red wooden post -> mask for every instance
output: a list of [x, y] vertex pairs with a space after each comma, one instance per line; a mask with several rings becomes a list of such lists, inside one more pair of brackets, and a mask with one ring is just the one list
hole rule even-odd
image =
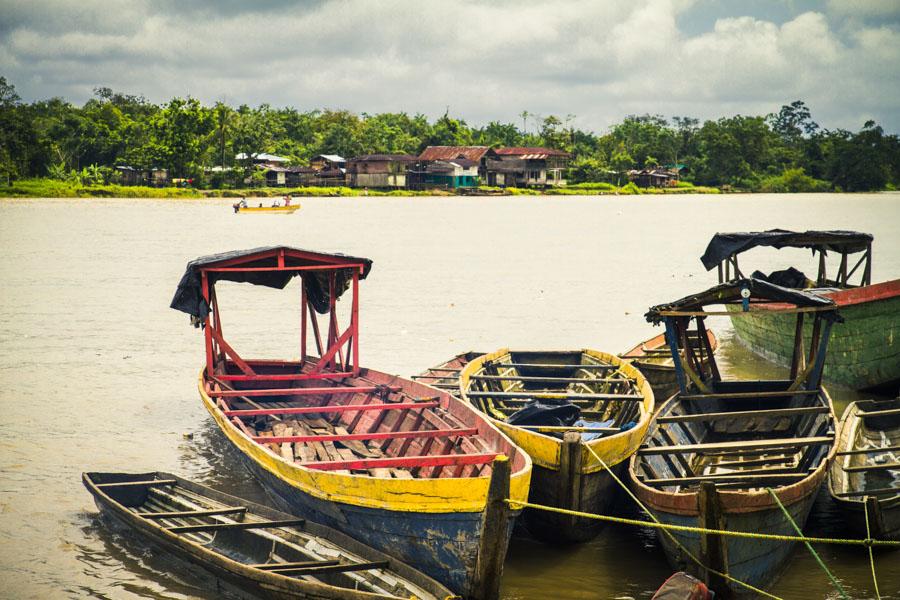
[[301, 364], [306, 362], [307, 348], [307, 297], [305, 285], [305, 279], [301, 274], [301, 355]]
[[[204, 324], [204, 330], [206, 354], [206, 361], [207, 375], [213, 376], [214, 372], [213, 352], [212, 343], [212, 338], [209, 315], [207, 314]], [[202, 295], [208, 306], [210, 301], [210, 287], [207, 274], [204, 270], [201, 273]]]
[[359, 303], [358, 293], [359, 287], [359, 271], [354, 270], [352, 286], [352, 308], [351, 319], [352, 351], [353, 355], [352, 362], [352, 371], [354, 376], [359, 376], [359, 325], [358, 321]]

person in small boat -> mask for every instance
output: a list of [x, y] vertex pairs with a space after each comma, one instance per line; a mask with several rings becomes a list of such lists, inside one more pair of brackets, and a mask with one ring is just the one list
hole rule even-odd
[[239, 203], [241, 208], [247, 208], [247, 204], [246, 199], [245, 197], [241, 197], [240, 203]]
[[272, 206], [273, 207], [280, 207], [281, 205], [279, 200], [277, 199], [273, 201]]
[[284, 198], [284, 206], [290, 206], [291, 202], [291, 196], [289, 195], [285, 195]]

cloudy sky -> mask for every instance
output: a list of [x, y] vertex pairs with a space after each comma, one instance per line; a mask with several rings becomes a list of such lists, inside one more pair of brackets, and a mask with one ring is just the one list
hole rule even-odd
[[447, 109], [474, 125], [496, 120], [521, 123], [520, 112], [574, 116], [575, 125], [600, 132], [629, 114], [647, 113], [712, 118], [737, 114], [767, 114], [796, 99], [803, 99], [823, 127], [856, 129], [872, 118], [891, 132], [900, 132], [900, 0], [762, 0], [751, 2], [735, 0], [493, 0], [315, 0], [292, 2], [273, 0], [80, 0], [76, 1], [0, 0], [0, 71], [27, 101], [57, 96], [82, 104], [98, 85], [145, 96], [156, 103], [187, 94], [208, 102], [289, 105], [304, 110], [327, 107], [364, 112], [403, 111], [437, 117]]

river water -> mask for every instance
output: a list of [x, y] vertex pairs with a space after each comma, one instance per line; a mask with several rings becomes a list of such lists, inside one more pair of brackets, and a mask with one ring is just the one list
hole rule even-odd
[[[371, 257], [375, 267], [361, 286], [361, 363], [381, 370], [410, 376], [463, 350], [508, 347], [527, 349], [594, 348], [617, 353], [656, 333], [642, 318], [647, 307], [711, 286], [717, 276], [703, 271], [699, 258], [713, 232], [766, 229], [854, 229], [875, 234], [873, 281], [900, 277], [900, 194], [870, 195], [744, 195], [656, 197], [348, 198], [302, 199], [302, 209], [294, 215], [234, 215], [227, 200], [0, 200], [0, 517], [0, 596], [12, 598], [218, 598], [222, 596], [186, 566], [146, 551], [130, 537], [105, 528], [79, 479], [82, 470], [167, 470], [264, 502], [264, 495], [211, 424], [196, 395], [195, 378], [203, 360], [202, 337], [183, 314], [167, 308], [187, 260], [211, 252], [278, 244]], [[592, 543], [562, 549], [524, 539], [513, 539], [504, 576], [505, 599], [576, 598], [648, 598], [671, 572], [652, 532], [613, 526]], [[234, 285], [220, 297], [228, 339], [247, 356], [297, 357], [298, 295]], [[800, 547], [772, 592], [786, 599], [837, 597], [811, 557]], [[876, 597], [865, 550], [828, 546], [818, 550], [855, 600]], [[732, 374], [748, 377], [778, 375], [779, 369], [751, 355], [735, 342], [727, 319], [712, 323], [721, 339], [720, 360]], [[741, 262], [767, 271], [794, 263], [815, 272], [808, 252], [753, 250]], [[900, 598], [900, 553], [876, 553], [876, 565], [882, 598]], [[841, 519], [824, 493], [807, 528], [809, 533], [841, 535]], [[858, 394], [832, 386], [838, 411]]]

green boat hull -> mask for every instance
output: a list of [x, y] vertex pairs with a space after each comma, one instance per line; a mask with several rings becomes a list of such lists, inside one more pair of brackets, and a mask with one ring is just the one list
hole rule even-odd
[[[843, 291], [830, 295], [838, 304], [845, 322], [833, 325], [823, 377], [826, 381], [856, 389], [867, 389], [900, 383], [900, 296], [885, 297], [870, 301], [842, 305], [841, 298]], [[795, 314], [772, 314], [751, 318], [731, 317], [737, 335], [752, 351], [778, 364], [789, 365], [792, 357], [796, 318]], [[810, 318], [804, 325], [805, 347], [808, 351], [812, 327]], [[740, 312], [740, 306], [727, 305], [728, 312]]]

